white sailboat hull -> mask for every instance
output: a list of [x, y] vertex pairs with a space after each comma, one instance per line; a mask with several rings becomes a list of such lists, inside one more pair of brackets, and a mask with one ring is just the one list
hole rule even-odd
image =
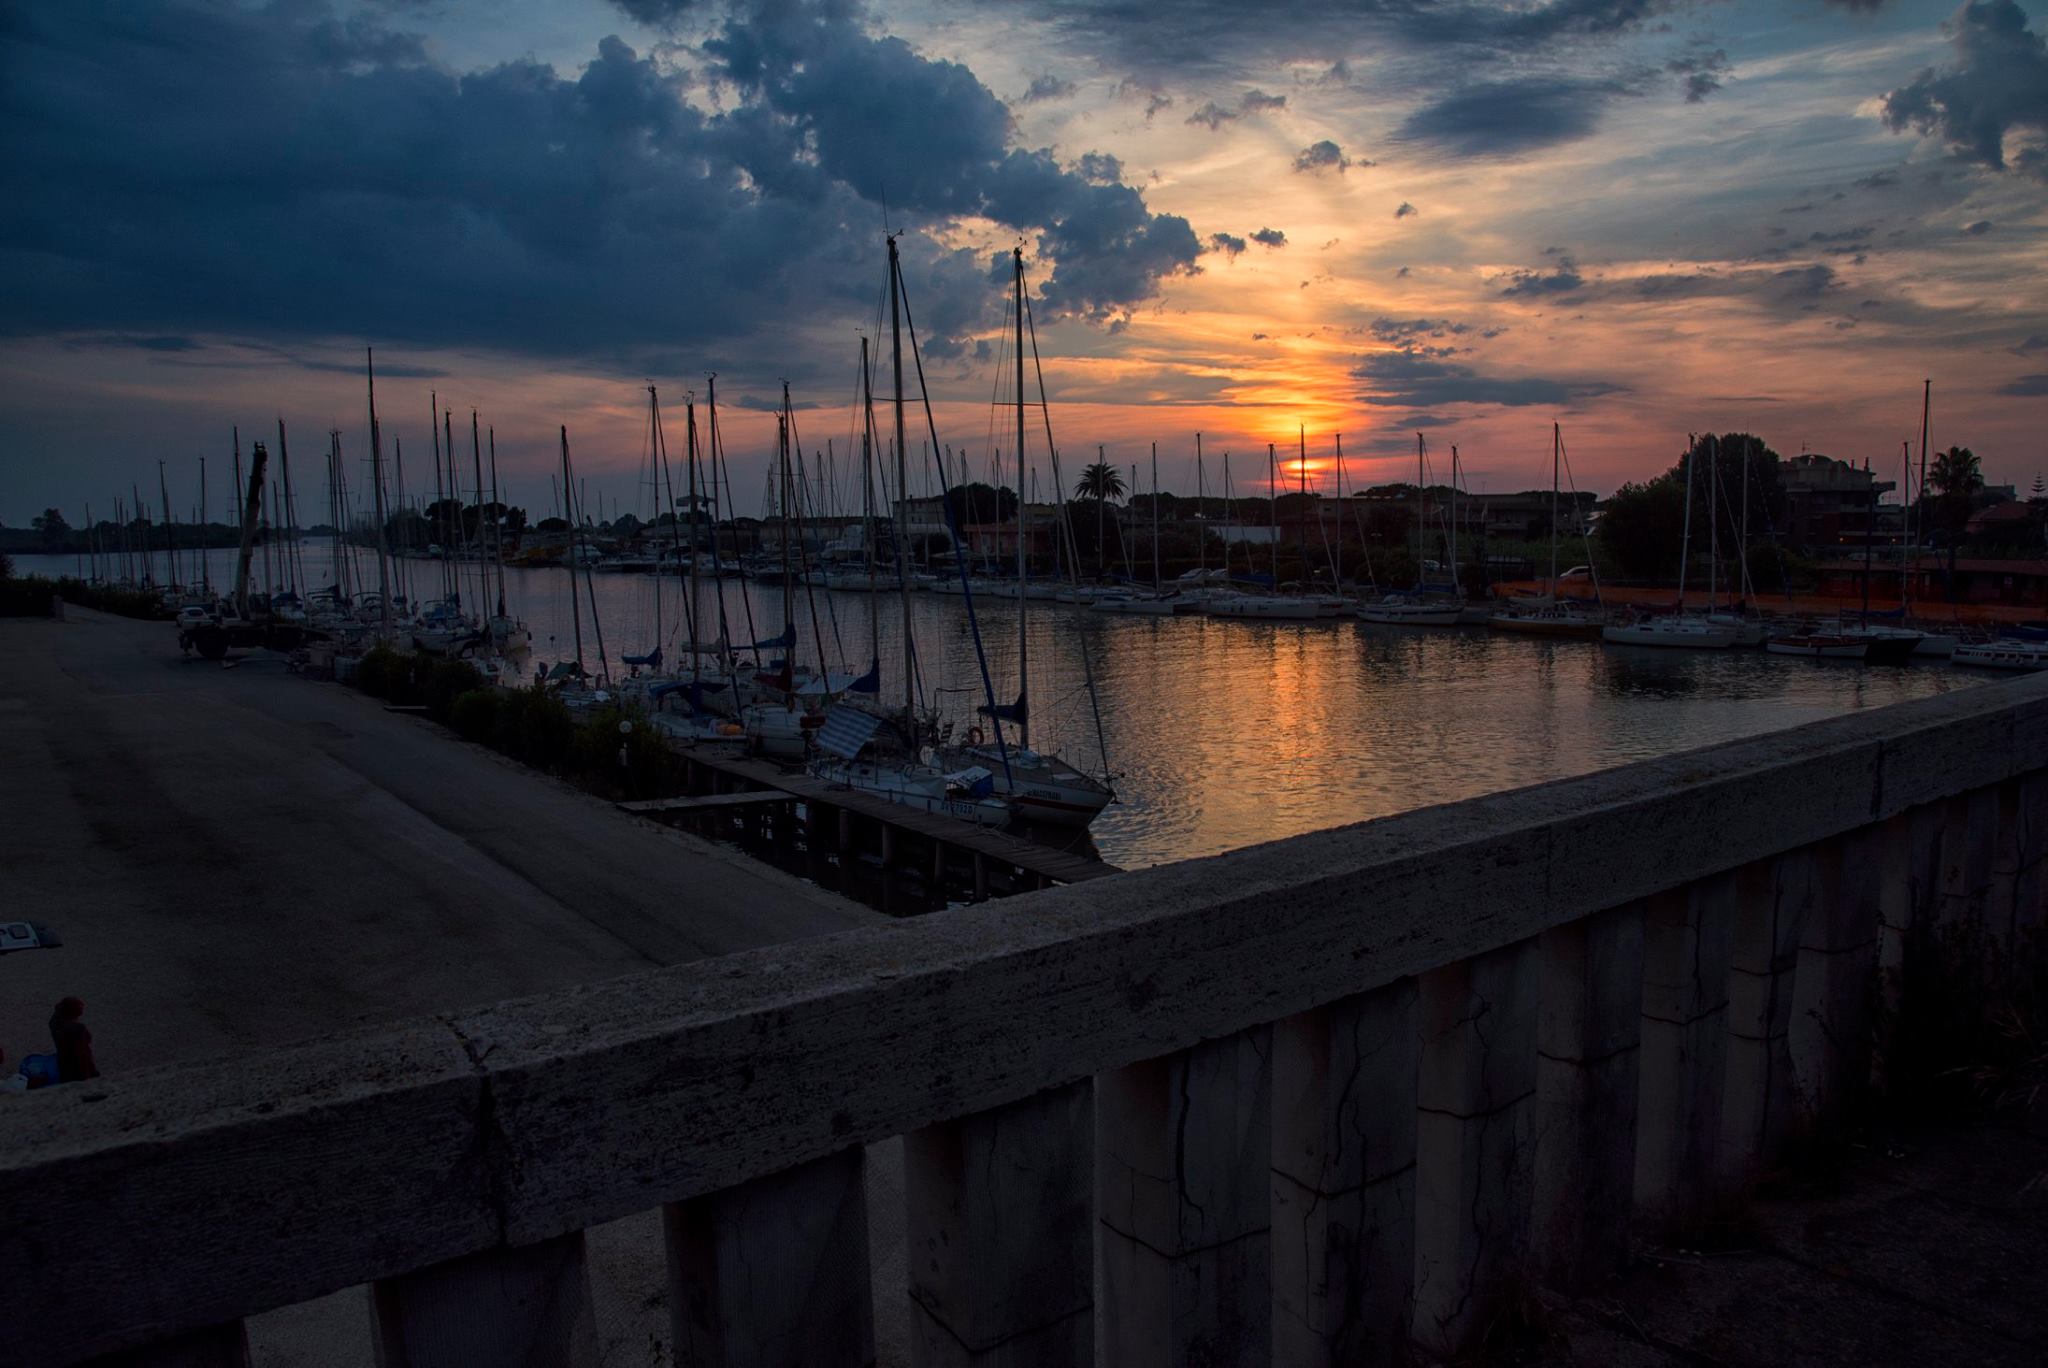
[[1676, 619], [1609, 625], [1603, 628], [1602, 639], [1606, 644], [1660, 648], [1693, 649], [1727, 649], [1735, 643], [1734, 631], [1698, 620]]
[[943, 772], [926, 766], [895, 766], [856, 761], [822, 760], [813, 762], [808, 771], [814, 778], [905, 806], [993, 828], [1007, 827], [1013, 815], [1011, 804], [999, 798], [975, 798], [951, 793]]

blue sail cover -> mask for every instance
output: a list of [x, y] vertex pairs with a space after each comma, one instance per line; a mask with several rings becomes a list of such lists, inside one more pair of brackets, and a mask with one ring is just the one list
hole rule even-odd
[[703, 711], [703, 697], [705, 693], [722, 690], [726, 687], [725, 683], [713, 681], [671, 681], [653, 685], [647, 692], [649, 700], [656, 702], [670, 694], [681, 692], [685, 694], [693, 712]]
[[853, 759], [872, 737], [880, 725], [880, 719], [859, 709], [835, 706], [828, 711], [824, 724], [817, 732], [816, 743], [821, 751], [846, 759]]
[[756, 650], [771, 649], [793, 650], [796, 642], [796, 630], [793, 622], [786, 626], [783, 632], [776, 637], [752, 643], [750, 649]]
[[658, 645], [650, 652], [643, 655], [622, 655], [623, 662], [630, 666], [642, 666], [659, 667], [662, 659], [662, 648]]
[[880, 679], [879, 660], [877, 656], [872, 662], [869, 670], [849, 683], [846, 687], [847, 691], [879, 695]]

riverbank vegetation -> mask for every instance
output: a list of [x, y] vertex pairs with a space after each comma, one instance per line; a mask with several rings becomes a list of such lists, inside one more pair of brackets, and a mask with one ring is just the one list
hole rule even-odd
[[28, 617], [49, 616], [52, 596], [61, 596], [65, 602], [121, 616], [144, 620], [168, 620], [173, 616], [154, 592], [93, 585], [71, 576], [53, 580], [43, 576], [13, 576], [11, 563], [0, 557], [0, 616]]

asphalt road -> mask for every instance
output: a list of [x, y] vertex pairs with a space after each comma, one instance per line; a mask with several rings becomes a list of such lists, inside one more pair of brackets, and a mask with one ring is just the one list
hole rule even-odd
[[83, 997], [103, 1073], [266, 1046], [389, 1019], [474, 1004], [856, 926], [880, 915], [707, 842], [665, 830], [350, 690], [289, 676], [276, 658], [257, 655], [230, 669], [178, 653], [173, 629], [71, 609], [69, 622], [0, 619], [0, 919], [46, 919], [64, 934], [65, 948], [0, 959], [0, 1043], [10, 1058], [50, 1047], [45, 1021], [59, 996]]

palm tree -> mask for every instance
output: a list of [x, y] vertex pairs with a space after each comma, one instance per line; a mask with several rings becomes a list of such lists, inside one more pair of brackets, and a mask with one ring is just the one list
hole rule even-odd
[[1968, 448], [1952, 447], [1936, 456], [1927, 484], [1938, 491], [1940, 521], [1948, 533], [1948, 561], [1949, 597], [1953, 599], [1953, 582], [1959, 546], [1974, 508], [1976, 494], [1983, 486], [1979, 460]]
[[1126, 494], [1126, 488], [1116, 467], [1105, 461], [1103, 448], [1098, 446], [1098, 462], [1085, 467], [1076, 488], [1076, 496], [1094, 499], [1097, 511], [1098, 578], [1104, 573], [1103, 515], [1106, 501], [1120, 499]]

